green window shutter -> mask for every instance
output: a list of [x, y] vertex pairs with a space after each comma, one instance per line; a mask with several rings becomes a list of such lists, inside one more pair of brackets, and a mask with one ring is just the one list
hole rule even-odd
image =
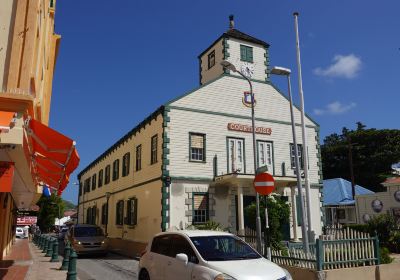
[[300, 196], [298, 195], [296, 195], [296, 204], [297, 220], [297, 225], [300, 226], [303, 224], [303, 220], [302, 219], [303, 215], [302, 214], [302, 210], [300, 206]]
[[242, 61], [246, 61], [246, 47], [242, 45], [240, 47], [241, 59]]
[[253, 48], [249, 47], [247, 47], [247, 61], [249, 62], [253, 62]]
[[133, 225], [137, 225], [138, 211], [137, 213], [138, 209], [138, 199], [136, 198], [134, 198], [134, 210], [133, 214], [134, 212], [133, 217]]

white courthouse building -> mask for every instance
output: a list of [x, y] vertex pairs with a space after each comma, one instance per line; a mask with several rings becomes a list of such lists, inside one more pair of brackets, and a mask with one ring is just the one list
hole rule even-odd
[[[255, 118], [258, 167], [267, 165], [276, 182], [276, 192], [286, 197], [291, 207], [290, 224], [283, 226], [287, 239], [301, 239], [301, 221], [298, 205], [289, 101], [270, 81], [269, 44], [231, 27], [199, 55], [200, 73], [200, 86], [193, 90], [165, 104], [101, 155], [80, 173], [81, 190], [79, 200], [79, 222], [88, 221], [86, 216], [91, 215], [90, 222], [104, 226], [104, 214], [109, 217], [106, 221], [110, 238], [117, 238], [122, 245], [121, 239], [134, 244], [133, 248], [140, 247], [148, 241], [152, 234], [172, 227], [183, 228], [196, 223], [203, 223], [209, 220], [215, 221], [234, 232], [242, 232], [246, 224], [242, 210], [256, 198], [252, 183], [254, 178], [253, 149], [251, 127], [251, 110], [245, 93], [249, 91], [249, 83], [237, 74], [223, 69], [219, 62], [226, 60], [250, 74], [256, 101]], [[311, 184], [311, 226], [316, 235], [321, 234], [322, 221], [321, 202], [322, 174], [319, 141], [319, 125], [307, 116], [306, 121], [306, 131], [308, 143], [309, 177]], [[301, 141], [300, 111], [296, 107], [295, 112], [296, 130], [301, 160], [303, 148]], [[113, 165], [113, 181], [107, 186], [102, 177], [102, 189], [93, 185], [93, 176], [98, 174], [94, 184], [98, 184], [100, 178], [111, 172], [109, 165]], [[108, 214], [104, 207], [107, 191], [109, 197]], [[126, 175], [119, 179], [119, 169]], [[93, 206], [97, 211], [86, 212]], [[125, 221], [133, 221], [125, 227]], [[122, 168], [118, 167], [121, 158]]]

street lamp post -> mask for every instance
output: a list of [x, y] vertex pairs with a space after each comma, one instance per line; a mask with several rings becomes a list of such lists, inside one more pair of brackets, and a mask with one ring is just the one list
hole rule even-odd
[[[297, 187], [300, 200], [300, 206], [303, 222], [301, 228], [302, 228], [302, 232], [303, 250], [307, 253], [309, 253], [309, 243], [307, 231], [305, 223], [306, 217], [304, 209], [304, 205], [302, 189], [301, 185], [300, 164], [298, 154], [297, 139], [295, 129], [295, 123], [293, 109], [293, 104], [291, 92], [291, 85], [290, 76], [291, 70], [286, 68], [280, 67], [273, 67], [270, 73], [277, 75], [283, 75], [287, 77], [288, 89], [288, 93], [290, 105], [291, 122], [293, 142], [294, 147], [295, 159], [295, 163], [297, 182]], [[296, 223], [293, 223], [293, 227], [297, 226]], [[295, 220], [295, 217], [292, 218]]]
[[[252, 84], [249, 78], [236, 69], [236, 67], [231, 63], [227, 61], [222, 61], [221, 63], [222, 67], [237, 73], [243, 77], [248, 82], [250, 87], [251, 103], [252, 103], [251, 110], [252, 129], [253, 145], [254, 167], [254, 174], [256, 174], [257, 166], [256, 146], [255, 129], [254, 103], [254, 96]], [[260, 202], [259, 195], [260, 194], [256, 193], [256, 227], [257, 247], [257, 251], [260, 252], [262, 251], [261, 240], [261, 230], [260, 207]]]
[[105, 223], [106, 221], [105, 228], [105, 235], [107, 238], [108, 234], [108, 218], [109, 214], [108, 216], [109, 210], [109, 199], [111, 195], [110, 191], [105, 193], [106, 199], [106, 212]]
[[[73, 185], [77, 185], [79, 186], [78, 195], [78, 203], [77, 220], [78, 225], [79, 223], [79, 216], [80, 218], [79, 212], [80, 206], [79, 208], [80, 201], [80, 197], [81, 195], [79, 194], [79, 190], [81, 190], [82, 194], [83, 197], [84, 195], [81, 182], [80, 181], [78, 182], [74, 182]], [[82, 209], [83, 219], [82, 223], [84, 223], [84, 208]], [[84, 204], [83, 205], [82, 207], [84, 207]], [[82, 202], [84, 203], [84, 201]]]

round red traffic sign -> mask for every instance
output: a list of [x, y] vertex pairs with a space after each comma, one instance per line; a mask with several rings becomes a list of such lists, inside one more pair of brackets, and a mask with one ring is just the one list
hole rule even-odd
[[268, 173], [261, 173], [256, 175], [254, 180], [253, 184], [257, 193], [258, 193], [261, 195], [268, 195], [273, 192], [274, 188], [274, 180], [273, 176]]

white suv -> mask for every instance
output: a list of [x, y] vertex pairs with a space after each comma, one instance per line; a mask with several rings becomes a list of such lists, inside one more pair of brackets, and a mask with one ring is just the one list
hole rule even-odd
[[147, 246], [140, 259], [139, 268], [139, 280], [168, 280], [177, 279], [182, 280], [186, 279], [205, 280], [292, 280], [290, 274], [284, 269], [262, 257], [240, 238], [232, 234], [223, 232], [213, 231], [205, 231], [201, 230], [189, 231], [168, 232], [157, 234]]
[[19, 238], [25, 238], [24, 230], [20, 227], [17, 227], [16, 230], [16, 237]]

